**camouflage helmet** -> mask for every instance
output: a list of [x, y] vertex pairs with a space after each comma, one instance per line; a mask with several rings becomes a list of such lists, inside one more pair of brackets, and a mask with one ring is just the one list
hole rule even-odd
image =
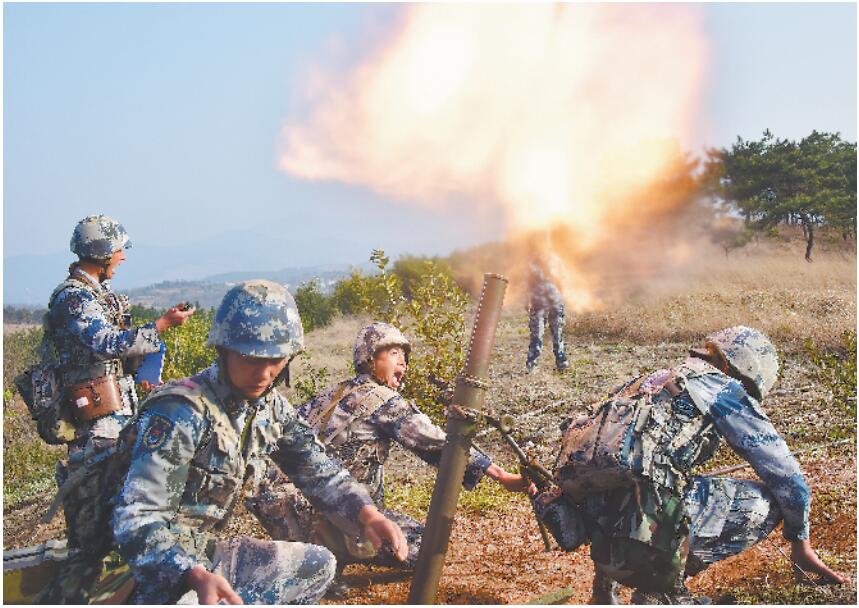
[[76, 225], [70, 243], [70, 250], [80, 257], [99, 260], [108, 260], [117, 251], [131, 248], [131, 242], [124, 227], [116, 221], [105, 215], [87, 216]]
[[356, 371], [360, 373], [369, 371], [367, 366], [380, 349], [391, 346], [400, 346], [404, 349], [407, 360], [411, 349], [410, 343], [400, 330], [389, 323], [375, 322], [360, 329], [356, 338], [353, 355], [353, 362]]
[[721, 330], [706, 337], [705, 342], [708, 349], [713, 349], [724, 356], [734, 372], [749, 382], [744, 383], [752, 396], [760, 401], [767, 395], [776, 381], [779, 369], [779, 363], [775, 347], [766, 335], [757, 330], [743, 326], [736, 326]]
[[303, 350], [303, 330], [298, 310], [292, 295], [282, 285], [266, 280], [251, 280], [236, 285], [226, 293], [215, 315], [207, 342], [209, 346], [222, 347], [251, 357], [268, 358], [289, 358]]

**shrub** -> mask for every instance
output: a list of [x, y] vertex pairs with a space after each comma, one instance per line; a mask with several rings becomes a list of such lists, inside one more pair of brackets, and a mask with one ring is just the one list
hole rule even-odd
[[410, 370], [401, 391], [404, 396], [411, 399], [438, 424], [443, 420], [443, 406], [440, 401], [444, 391], [452, 382], [464, 365], [465, 309], [468, 302], [467, 296], [445, 270], [432, 260], [424, 260], [422, 269], [412, 283], [412, 299], [405, 298], [400, 276], [388, 271], [390, 260], [382, 250], [374, 250], [370, 259], [381, 272], [372, 279], [375, 284], [361, 292], [363, 309], [376, 320], [387, 322], [399, 327], [414, 343], [410, 363]]
[[360, 313], [363, 309], [363, 294], [367, 287], [366, 283], [369, 279], [363, 275], [360, 270], [353, 270], [348, 278], [341, 280], [335, 285], [334, 292], [332, 296], [332, 304], [344, 315], [354, 315]]
[[4, 390], [16, 391], [13, 381], [14, 377], [30, 366], [36, 363], [38, 358], [36, 351], [41, 341], [43, 333], [41, 326], [25, 330], [12, 332], [3, 336], [3, 380]]
[[165, 381], [176, 378], [188, 377], [209, 366], [217, 357], [217, 353], [214, 348], [206, 346], [209, 332], [214, 315], [214, 309], [199, 310], [182, 325], [173, 327], [165, 331], [162, 337], [167, 347], [167, 352], [162, 376]]
[[314, 329], [328, 326], [333, 318], [337, 308], [332, 298], [327, 297], [319, 291], [318, 280], [314, 279], [298, 287], [294, 295], [301, 318], [304, 331], [308, 332]]
[[832, 350], [824, 350], [818, 347], [809, 339], [805, 342], [805, 348], [816, 368], [815, 378], [828, 389], [831, 396], [827, 401], [834, 409], [844, 415], [835, 417], [839, 421], [829, 434], [834, 439], [848, 438], [855, 436], [856, 424], [856, 399], [857, 383], [856, 379], [857, 363], [857, 344], [856, 332], [848, 330], [842, 334], [843, 347]]
[[[304, 370], [298, 379], [292, 382], [292, 388], [295, 396], [294, 403], [299, 404], [309, 400], [329, 386], [330, 380], [330, 372], [327, 367], [315, 368], [310, 367], [309, 363], [310, 357], [306, 352], [301, 352], [298, 357], [298, 362], [303, 363]], [[290, 373], [296, 368], [295, 362], [292, 363]]]

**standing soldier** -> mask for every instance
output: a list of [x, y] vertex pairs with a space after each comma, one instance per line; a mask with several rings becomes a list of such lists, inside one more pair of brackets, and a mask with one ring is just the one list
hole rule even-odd
[[274, 387], [288, 375], [288, 362], [303, 348], [303, 330], [293, 297], [279, 284], [256, 279], [233, 287], [224, 297], [213, 322], [208, 343], [218, 349], [218, 362], [191, 378], [174, 381], [154, 391], [142, 406], [129, 471], [118, 497], [113, 526], [120, 553], [131, 567], [137, 583], [132, 602], [159, 604], [174, 602], [190, 591], [183, 601], [278, 604], [294, 603], [315, 604], [322, 596], [335, 573], [335, 560], [326, 548], [313, 545], [239, 537], [218, 540], [211, 532], [225, 528], [246, 484], [252, 486], [273, 474], [268, 467], [272, 461], [303, 491], [313, 505], [353, 539], [362, 534], [376, 549], [386, 542], [394, 556], [404, 560], [409, 548], [400, 529], [377, 510], [365, 489], [336, 461], [328, 457], [312, 431]]
[[[438, 466], [446, 439], [446, 434], [413, 404], [397, 392], [405, 374], [411, 345], [398, 328], [386, 323], [377, 322], [360, 329], [355, 342], [353, 360], [358, 376], [345, 381], [298, 407], [298, 413], [309, 422], [329, 451], [347, 466], [354, 477], [365, 485], [376, 506], [403, 529], [409, 542], [409, 555], [401, 565], [412, 569], [417, 561], [424, 525], [406, 515], [385, 509], [384, 467], [391, 445], [395, 441], [429, 464]], [[391, 566], [398, 565], [389, 551], [375, 552], [370, 547], [359, 545], [336, 531], [324, 514], [319, 514], [289, 485], [274, 485], [261, 495], [248, 500], [248, 505], [273, 537], [324, 544], [336, 554], [340, 572], [348, 563], [367, 562]], [[473, 489], [485, 473], [511, 491], [525, 491], [522, 475], [514, 475], [494, 464], [484, 455], [473, 449], [462, 483], [466, 489]], [[342, 594], [346, 589], [341, 580], [331, 590]]]
[[[101, 561], [110, 549], [110, 535], [92, 527], [99, 520], [98, 477], [85, 475], [89, 465], [115, 446], [120, 431], [137, 409], [137, 396], [132, 373], [143, 356], [158, 352], [162, 346], [159, 333], [170, 327], [181, 324], [195, 311], [172, 308], [155, 322], [135, 327], [131, 326], [128, 297], [113, 293], [109, 283], [131, 243], [123, 226], [106, 215], [86, 217], [77, 224], [70, 242], [71, 251], [80, 259], [69, 267], [69, 275], [53, 292], [49, 301], [42, 351], [43, 358], [55, 364], [63, 391], [60, 418], [38, 420], [40, 435], [54, 443], [68, 443], [68, 462], [58, 462], [56, 475], [65, 516], [70, 557], [64, 563], [57, 578], [36, 600], [45, 603], [85, 603], [101, 572]], [[73, 482], [63, 487], [71, 477]]]
[[[783, 535], [791, 544], [793, 564], [836, 584], [846, 581], [822, 562], [808, 541], [811, 492], [794, 457], [759, 405], [775, 383], [779, 366], [775, 348], [764, 333], [742, 326], [721, 330], [706, 338], [704, 350], [693, 350], [683, 364], [630, 381], [604, 402], [593, 416], [582, 416], [565, 429], [556, 475], [560, 488], [536, 496], [537, 511], [563, 549], [570, 551], [590, 539], [595, 572], [593, 603], [616, 604], [615, 581], [635, 588], [634, 603], [696, 603], [683, 584], [685, 577], [699, 573], [711, 564], [737, 554], [766, 538], [780, 521], [784, 521]], [[690, 471], [713, 456], [722, 439], [752, 466], [762, 481], [693, 476]]]
[[558, 265], [559, 261], [550, 254], [533, 256], [528, 265], [528, 277], [529, 299], [528, 305], [530, 340], [526, 366], [529, 374], [535, 368], [543, 346], [542, 338], [547, 319], [552, 339], [557, 371], [563, 371], [569, 367], [564, 346], [565, 307], [562, 295], [556, 283], [557, 278], [552, 266]]

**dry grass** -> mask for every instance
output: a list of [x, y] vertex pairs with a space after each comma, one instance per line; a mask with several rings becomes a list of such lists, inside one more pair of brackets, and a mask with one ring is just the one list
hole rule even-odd
[[807, 263], [794, 252], [752, 249], [711, 259], [689, 270], [685, 276], [653, 278], [655, 287], [640, 283], [626, 290], [616, 287], [625, 281], [620, 273], [614, 280], [615, 289], [606, 288], [603, 296], [606, 306], [601, 310], [570, 316], [569, 330], [573, 335], [585, 338], [623, 340], [641, 343], [677, 342], [694, 342], [710, 332], [728, 326], [742, 324], [763, 330], [783, 349], [796, 349], [808, 338], [821, 347], [834, 347], [841, 343], [841, 333], [856, 326], [856, 259], [854, 254], [820, 253], [813, 263]]

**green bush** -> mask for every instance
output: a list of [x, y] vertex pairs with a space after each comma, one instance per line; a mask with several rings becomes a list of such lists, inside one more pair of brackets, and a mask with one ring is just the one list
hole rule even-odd
[[407, 376], [400, 393], [413, 401], [438, 424], [444, 420], [444, 410], [441, 400], [444, 390], [451, 385], [464, 364], [465, 314], [468, 298], [448, 273], [433, 260], [424, 260], [420, 273], [413, 279], [410, 300], [404, 296], [401, 277], [388, 270], [390, 260], [382, 250], [373, 250], [370, 259], [380, 271], [378, 275], [369, 278], [364, 283], [371, 283], [360, 291], [363, 311], [368, 313], [376, 320], [390, 323], [398, 327], [414, 342]]
[[836, 411], [844, 415], [836, 417], [837, 425], [829, 431], [829, 436], [834, 439], [854, 437], [856, 432], [857, 358], [857, 337], [855, 331], [845, 331], [842, 335], [843, 346], [833, 351], [826, 351], [816, 346], [810, 339], [806, 341], [805, 348], [816, 368], [815, 377], [822, 384], [828, 388], [831, 396], [827, 401]]
[[4, 390], [15, 391], [13, 381], [14, 377], [30, 366], [36, 363], [38, 358], [36, 352], [42, 338], [43, 332], [41, 327], [28, 329], [5, 334], [3, 341], [3, 378]]
[[364, 309], [365, 293], [370, 287], [371, 277], [367, 277], [359, 270], [353, 270], [349, 277], [338, 282], [335, 286], [332, 301], [335, 307], [344, 315], [353, 315], [361, 313]]
[[416, 290], [421, 283], [422, 279], [426, 272], [426, 266], [427, 262], [433, 262], [436, 272], [452, 278], [452, 271], [448, 261], [438, 258], [430, 258], [414, 256], [403, 256], [396, 260], [393, 265], [391, 272], [398, 277], [402, 288], [403, 297], [410, 300], [416, 296]]
[[[310, 356], [305, 352], [298, 354], [298, 362], [304, 363], [305, 372], [304, 370], [297, 379], [291, 382], [294, 394], [290, 400], [296, 404], [300, 404], [311, 399], [317, 394], [329, 386], [331, 374], [327, 367], [323, 367], [316, 369], [309, 366]], [[291, 372], [295, 367], [295, 362], [293, 362]]]
[[294, 296], [300, 315], [304, 331], [308, 332], [314, 329], [329, 326], [337, 310], [334, 299], [327, 297], [319, 291], [318, 280], [314, 279], [298, 287]]
[[131, 304], [129, 312], [131, 315], [133, 324], [140, 325], [155, 321], [161, 316], [162, 312], [154, 308], [138, 304]]
[[182, 325], [166, 330], [162, 337], [167, 347], [167, 352], [162, 376], [165, 381], [173, 379], [191, 376], [210, 365], [218, 357], [215, 348], [205, 346], [214, 315], [214, 310], [198, 309], [196, 313], [192, 316]]

